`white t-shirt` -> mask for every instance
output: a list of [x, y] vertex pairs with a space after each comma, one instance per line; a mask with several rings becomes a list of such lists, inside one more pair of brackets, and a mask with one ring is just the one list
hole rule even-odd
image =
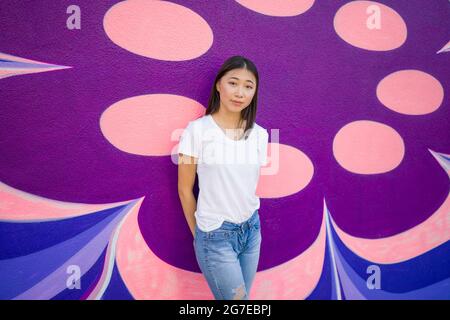
[[181, 136], [177, 152], [198, 158], [197, 165], [197, 171], [199, 182], [199, 193], [195, 215], [198, 228], [205, 232], [211, 231], [220, 227], [224, 220], [236, 223], [245, 222], [260, 205], [259, 197], [255, 193], [260, 173], [260, 167], [267, 164], [268, 131], [264, 128], [255, 123], [246, 139], [234, 140], [226, 135], [210, 114], [188, 123]]

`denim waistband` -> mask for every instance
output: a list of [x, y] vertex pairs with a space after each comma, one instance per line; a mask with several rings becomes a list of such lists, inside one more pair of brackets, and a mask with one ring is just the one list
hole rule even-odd
[[248, 228], [250, 228], [258, 222], [259, 218], [258, 208], [253, 213], [250, 218], [245, 221], [241, 223], [235, 223], [228, 221], [224, 221], [220, 229], [225, 230], [230, 230], [232, 231], [240, 229], [244, 230]]

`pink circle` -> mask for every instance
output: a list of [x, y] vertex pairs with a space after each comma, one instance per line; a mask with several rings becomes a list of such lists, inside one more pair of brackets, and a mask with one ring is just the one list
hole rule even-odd
[[336, 135], [333, 141], [333, 153], [336, 160], [342, 167], [351, 172], [361, 174], [373, 174], [384, 173], [394, 169], [400, 164], [404, 156], [405, 148], [403, 140], [399, 134], [392, 128], [384, 124], [367, 120], [361, 120], [352, 122], [342, 127]]
[[314, 165], [307, 155], [298, 149], [294, 147], [287, 145], [275, 143], [269, 143], [268, 151], [268, 163], [265, 167], [261, 168], [261, 172], [259, 181], [256, 192], [257, 195], [264, 198], [274, 198], [287, 196], [298, 192], [305, 188], [311, 181], [314, 173]]
[[211, 47], [213, 40], [213, 33], [207, 22], [199, 15], [186, 7], [173, 3], [165, 1], [128, 0], [116, 4], [110, 8], [104, 16], [103, 25], [107, 36], [117, 45], [133, 53], [151, 58], [172, 61], [179, 61], [193, 59], [202, 55]]
[[381, 80], [378, 85], [376, 91], [377, 96], [381, 103], [391, 110], [404, 114], [411, 115], [421, 115], [430, 113], [439, 108], [443, 101], [444, 95], [444, 89], [440, 82], [435, 78], [429, 74], [418, 70], [402, 70], [390, 74]]
[[401, 16], [393, 9], [383, 4], [372, 1], [352, 1], [342, 6], [336, 13], [334, 19], [334, 28], [336, 32], [343, 40], [352, 45], [364, 49], [378, 51], [385, 51], [395, 49], [399, 47], [406, 41], [407, 35], [407, 28], [405, 23]]
[[189, 121], [200, 117], [205, 113], [205, 108], [197, 102], [189, 98], [182, 96], [167, 94], [151, 94], [128, 98], [117, 102], [104, 111], [100, 119], [100, 128], [107, 140], [117, 148], [123, 151], [134, 154], [156, 156], [171, 155], [178, 142], [179, 137]]
[[301, 14], [305, 12], [311, 8], [315, 1], [316, 0], [291, 0], [287, 1], [271, 0], [234, 0], [243, 6], [251, 10], [265, 15], [274, 16], [295, 16]]

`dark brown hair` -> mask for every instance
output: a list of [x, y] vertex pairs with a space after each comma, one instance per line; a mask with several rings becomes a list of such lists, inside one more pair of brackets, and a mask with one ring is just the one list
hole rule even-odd
[[208, 106], [206, 110], [205, 115], [213, 114], [219, 110], [220, 104], [220, 98], [219, 93], [216, 88], [217, 82], [229, 71], [235, 69], [239, 69], [243, 68], [253, 73], [256, 79], [256, 86], [255, 93], [252, 100], [248, 106], [241, 111], [241, 117], [239, 123], [240, 126], [246, 119], [246, 126], [244, 130], [245, 134], [245, 139], [247, 138], [249, 129], [253, 128], [256, 116], [257, 106], [257, 100], [259, 84], [259, 75], [256, 67], [254, 63], [248, 59], [242, 56], [237, 55], [229, 58], [223, 63], [218, 72], [214, 81], [208, 102]]

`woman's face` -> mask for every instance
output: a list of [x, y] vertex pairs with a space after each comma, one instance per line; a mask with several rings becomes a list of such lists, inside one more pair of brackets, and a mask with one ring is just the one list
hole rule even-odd
[[[216, 88], [220, 96], [220, 107], [226, 109], [230, 112], [240, 112], [248, 106], [251, 102], [255, 93], [256, 87], [256, 79], [252, 72], [251, 72], [243, 68], [241, 69], [234, 69], [227, 72], [216, 84]], [[239, 103], [233, 103], [235, 102], [241, 102]]]

